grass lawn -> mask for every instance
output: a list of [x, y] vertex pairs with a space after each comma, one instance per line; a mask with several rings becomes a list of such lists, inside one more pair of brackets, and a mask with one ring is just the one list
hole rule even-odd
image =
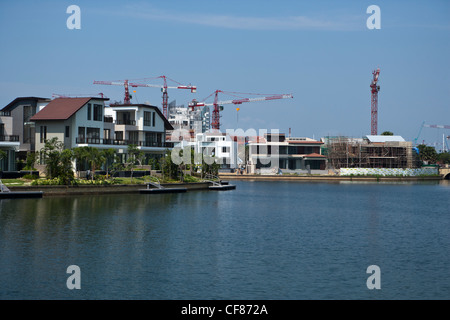
[[30, 185], [32, 181], [33, 180], [19, 179], [1, 179], [2, 183], [7, 186], [17, 186]]

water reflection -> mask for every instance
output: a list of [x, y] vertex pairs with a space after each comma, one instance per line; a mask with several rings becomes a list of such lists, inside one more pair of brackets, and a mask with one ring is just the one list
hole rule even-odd
[[[381, 266], [385, 288], [377, 297], [398, 298], [448, 297], [450, 288], [440, 280], [450, 262], [448, 230], [449, 181], [413, 184], [347, 183], [262, 182], [236, 182], [237, 190], [229, 192], [196, 191], [182, 194], [51, 197], [40, 199], [0, 200], [0, 298], [32, 299], [41, 298], [133, 299], [298, 299], [371, 298], [370, 293], [365, 287], [367, 265], [374, 264]], [[65, 287], [67, 265], [78, 264], [82, 271], [82, 291], [70, 292]], [[400, 286], [407, 280], [408, 290]]]

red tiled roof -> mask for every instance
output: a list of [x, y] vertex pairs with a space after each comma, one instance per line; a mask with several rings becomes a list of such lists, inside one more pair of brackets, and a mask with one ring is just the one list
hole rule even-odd
[[48, 103], [47, 106], [37, 113], [31, 118], [31, 121], [46, 120], [65, 120], [69, 118], [74, 114], [92, 99], [104, 100], [108, 100], [110, 99], [100, 98], [85, 97], [83, 98], [57, 98]]
[[316, 153], [312, 153], [307, 155], [303, 156], [306, 158], [327, 158], [324, 156]]

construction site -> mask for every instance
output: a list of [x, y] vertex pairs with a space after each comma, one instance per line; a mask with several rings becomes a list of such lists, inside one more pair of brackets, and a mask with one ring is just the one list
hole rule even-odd
[[322, 154], [327, 156], [329, 167], [336, 169], [345, 168], [418, 168], [420, 164], [418, 153], [414, 150], [411, 142], [404, 141], [400, 136], [369, 136], [359, 139], [340, 136], [338, 137], [327, 137], [323, 139], [324, 145]]

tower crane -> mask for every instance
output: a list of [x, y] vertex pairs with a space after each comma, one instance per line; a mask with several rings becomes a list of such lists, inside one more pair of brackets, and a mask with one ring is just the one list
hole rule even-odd
[[377, 129], [378, 107], [378, 93], [381, 87], [377, 84], [380, 71], [380, 68], [378, 68], [372, 72], [373, 76], [373, 79], [370, 85], [371, 91], [371, 135], [377, 135]]
[[[211, 123], [212, 129], [220, 130], [220, 113], [223, 109], [223, 105], [230, 104], [239, 105], [246, 102], [254, 102], [280, 99], [293, 98], [292, 94], [277, 94], [265, 96], [261, 94], [242, 93], [236, 92], [228, 92], [220, 90], [216, 90], [201, 102], [194, 99], [189, 103], [189, 107], [191, 107], [193, 111], [195, 107], [210, 106], [214, 106], [212, 114], [212, 121]], [[227, 100], [219, 101], [218, 98], [219, 93], [222, 93], [237, 97], [238, 99]], [[248, 98], [244, 98], [237, 96], [237, 94], [252, 95], [258, 95], [262, 97]], [[210, 103], [204, 102], [208, 99], [214, 95], [214, 102]]]
[[[163, 79], [163, 84], [161, 85], [142, 83], [129, 82], [129, 80], [117, 81], [94, 81], [94, 84], [115, 85], [123, 85], [125, 88], [125, 92], [124, 103], [129, 105], [130, 101], [129, 86], [134, 87], [154, 87], [161, 88], [162, 94], [162, 107], [164, 116], [168, 119], [168, 95], [167, 91], [170, 87], [170, 89], [187, 89], [191, 90], [191, 93], [195, 93], [197, 88], [191, 85], [184, 85], [178, 82], [163, 75], [164, 76], [160, 76], [152, 78], [136, 79], [138, 80], [159, 79]], [[177, 84], [176, 86], [167, 86], [167, 79]]]
[[117, 81], [96, 81], [92, 82], [95, 84], [110, 85], [117, 85], [124, 86], [125, 89], [124, 104], [130, 104], [131, 100], [129, 93], [128, 80], [119, 80]]
[[[417, 145], [417, 141], [420, 135], [422, 130], [424, 127], [440, 129], [450, 129], [450, 125], [443, 125], [429, 124], [425, 124], [425, 121], [423, 121], [418, 134], [416, 138], [414, 140], [414, 144]], [[446, 140], [445, 142], [445, 134], [443, 137], [443, 150], [445, 150], [445, 145], [447, 145], [447, 149], [449, 149], [447, 142]], [[447, 136], [447, 140], [450, 139], [450, 136]]]

